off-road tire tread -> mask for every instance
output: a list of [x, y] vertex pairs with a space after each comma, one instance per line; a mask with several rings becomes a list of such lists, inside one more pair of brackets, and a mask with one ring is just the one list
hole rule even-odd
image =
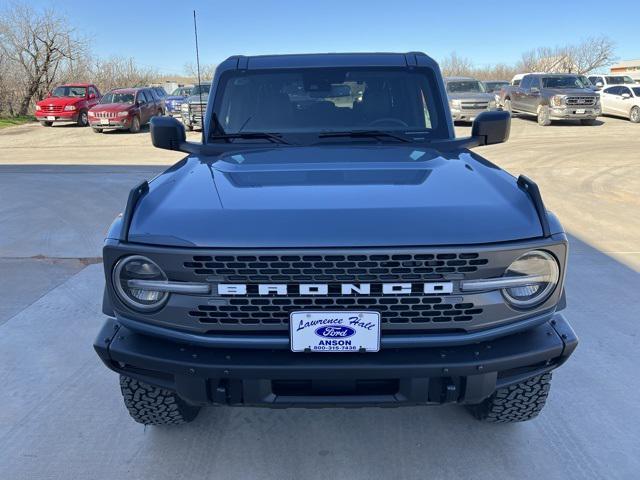
[[493, 395], [478, 405], [471, 406], [470, 409], [477, 419], [491, 423], [507, 423], [527, 421], [537, 417], [545, 405], [549, 393], [552, 374], [547, 373], [529, 379], [521, 383], [496, 390]]
[[150, 385], [127, 376], [120, 375], [120, 385], [125, 405], [130, 415], [136, 422], [146, 425], [177, 425], [191, 422], [197, 415], [201, 408], [189, 405], [172, 391]]

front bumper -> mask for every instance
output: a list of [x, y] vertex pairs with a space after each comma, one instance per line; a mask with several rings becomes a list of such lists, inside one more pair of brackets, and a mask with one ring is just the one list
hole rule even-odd
[[89, 120], [90, 126], [93, 128], [108, 129], [119, 129], [124, 130], [130, 128], [131, 121], [129, 117], [115, 118], [110, 118], [108, 124], [101, 123], [100, 119], [94, 119], [90, 117]]
[[41, 111], [36, 111], [35, 116], [38, 121], [67, 121], [76, 122], [78, 118], [78, 110], [72, 111], [63, 111], [52, 113], [48, 113]]
[[582, 107], [571, 106], [567, 107], [550, 107], [550, 119], [594, 119], [601, 115], [601, 109], [598, 107]]
[[451, 113], [453, 121], [472, 121], [482, 113], [488, 111], [493, 111], [497, 108], [479, 109], [469, 109], [455, 108], [451, 108]]
[[195, 405], [221, 404], [284, 407], [360, 406], [375, 405], [391, 406], [447, 403], [476, 404], [491, 395], [494, 390], [558, 368], [571, 355], [578, 343], [576, 335], [562, 314], [557, 313], [547, 322], [520, 333], [469, 345], [406, 349], [385, 349], [375, 353], [340, 354], [294, 353], [287, 350], [267, 350], [202, 347], [137, 333], [111, 318], [107, 320], [93, 345], [104, 363], [114, 371], [176, 392], [187, 401]]

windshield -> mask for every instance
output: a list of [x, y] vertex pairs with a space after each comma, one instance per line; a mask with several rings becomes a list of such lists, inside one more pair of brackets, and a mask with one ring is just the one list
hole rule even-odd
[[190, 95], [191, 89], [192, 88], [185, 87], [181, 87], [174, 90], [171, 95], [176, 96], [185, 96]]
[[607, 84], [613, 85], [626, 84], [632, 84], [635, 82], [628, 76], [608, 76], [604, 78], [606, 78]]
[[86, 87], [74, 86], [59, 86], [54, 89], [51, 95], [53, 97], [67, 97], [82, 98], [86, 96]]
[[482, 83], [474, 80], [469, 80], [467, 81], [453, 81], [447, 82], [447, 91], [450, 93], [484, 93], [485, 89]]
[[432, 71], [427, 69], [408, 70], [395, 68], [355, 68], [289, 69], [262, 71], [228, 72], [221, 82], [221, 95], [217, 95], [214, 109], [220, 127], [228, 134], [243, 132], [300, 133], [349, 132], [366, 130], [409, 131], [432, 132], [437, 129], [445, 130], [444, 137], [448, 134], [444, 122], [438, 122], [438, 118], [443, 118], [437, 87]]
[[578, 76], [579, 80], [581, 81], [585, 88], [591, 88], [594, 86], [592, 82], [585, 76]]
[[125, 104], [134, 104], [134, 93], [110, 92], [103, 96], [100, 102], [102, 104], [120, 103]]
[[542, 82], [543, 88], [568, 89], [576, 88], [579, 89], [587, 88], [588, 86], [583, 83], [579, 76], [556, 76], [554, 77], [543, 77]]
[[211, 86], [211, 84], [204, 84], [200, 85], [197, 85], [192, 88], [190, 95], [197, 95], [201, 94], [204, 95], [208, 94]]

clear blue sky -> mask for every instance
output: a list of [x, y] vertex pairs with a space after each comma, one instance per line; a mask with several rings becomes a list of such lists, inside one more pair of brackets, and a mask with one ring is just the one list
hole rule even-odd
[[[140, 63], [153, 66], [164, 73], [181, 73], [185, 63], [195, 60], [191, 10], [196, 9], [198, 14], [201, 63], [216, 63], [233, 54], [248, 54], [343, 51], [398, 51], [421, 50], [439, 60], [454, 51], [480, 66], [497, 62], [514, 63], [523, 52], [539, 46], [554, 46], [578, 41], [584, 37], [606, 34], [616, 42], [616, 53], [620, 60], [640, 58], [637, 15], [622, 12], [637, 12], [637, 1], [618, 0], [610, 10], [602, 2], [580, 1], [515, 0], [495, 2], [484, 0], [422, 1], [406, 0], [354, 0], [288, 1], [266, 0], [206, 1], [177, 0], [131, 1], [112, 0], [105, 2], [81, 0], [29, 0], [33, 6], [54, 6], [70, 17], [79, 31], [92, 38], [93, 51], [101, 56], [119, 55], [135, 57]], [[508, 12], [517, 12], [522, 6], [522, 13], [510, 19]]]

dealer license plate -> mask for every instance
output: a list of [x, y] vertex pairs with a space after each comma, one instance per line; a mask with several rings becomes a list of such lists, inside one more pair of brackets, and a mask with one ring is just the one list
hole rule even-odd
[[45, 118], [49, 121], [55, 121], [56, 117], [54, 116], [48, 116]]
[[110, 120], [107, 118], [101, 118], [100, 120], [100, 124], [103, 125], [108, 125], [110, 124]]
[[290, 313], [290, 327], [291, 351], [296, 352], [377, 352], [380, 347], [380, 316], [379, 312], [355, 311], [298, 311]]
[[576, 109], [576, 114], [583, 114], [587, 111], [584, 109]]

